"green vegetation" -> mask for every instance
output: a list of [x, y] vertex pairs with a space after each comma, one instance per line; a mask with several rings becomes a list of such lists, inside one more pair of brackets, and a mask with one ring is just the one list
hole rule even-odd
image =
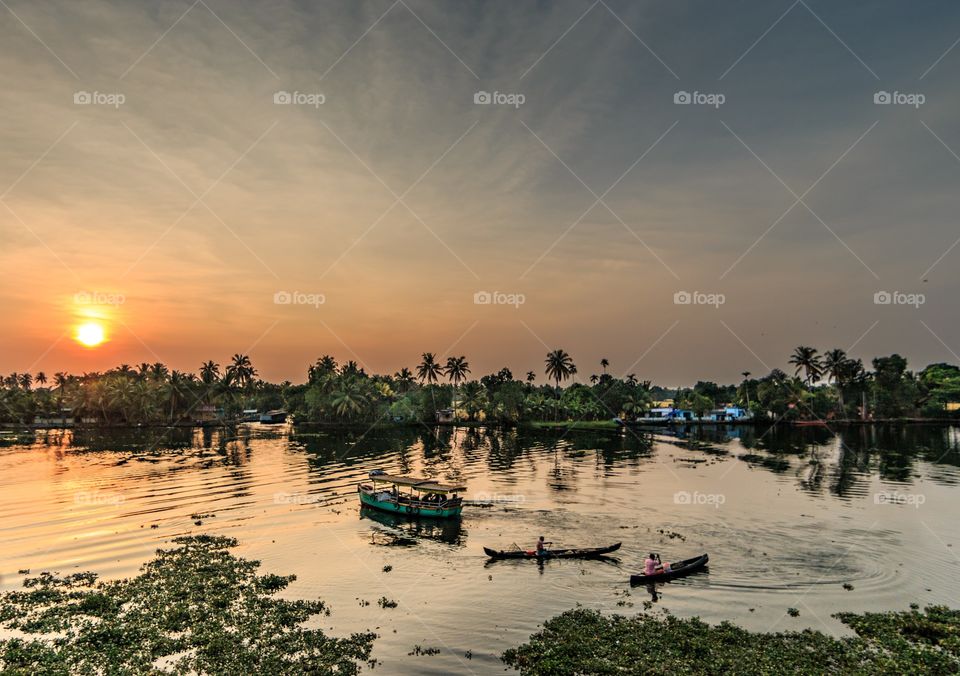
[[835, 615], [857, 633], [857, 637], [837, 639], [812, 630], [771, 634], [751, 632], [726, 622], [713, 626], [696, 619], [659, 618], [646, 615], [605, 617], [596, 611], [579, 608], [564, 613], [546, 622], [542, 631], [532, 636], [529, 642], [502, 655], [505, 662], [525, 675], [604, 674], [665, 674], [852, 673], [856, 674], [953, 673], [960, 671], [960, 612], [941, 607], [930, 607], [922, 611]]
[[[638, 379], [633, 373], [619, 379], [607, 372], [609, 360], [600, 360], [601, 373], [589, 376], [588, 383], [576, 382], [577, 367], [564, 349], [549, 352], [543, 364], [547, 383], [538, 385], [532, 370], [520, 381], [506, 368], [473, 380], [466, 356], [450, 356], [443, 360], [427, 351], [413, 371], [405, 367], [391, 375], [370, 375], [355, 360], [340, 364], [331, 356], [323, 356], [308, 368], [305, 384], [271, 383], [260, 380], [247, 355], [235, 355], [225, 370], [211, 360], [203, 364], [195, 375], [170, 370], [162, 363], [121, 366], [108, 372], [73, 376], [58, 372], [49, 384], [45, 374], [10, 374], [0, 382], [0, 422], [25, 424], [46, 419], [50, 425], [63, 418], [95, 425], [160, 425], [236, 421], [243, 409], [286, 409], [300, 423], [361, 425], [431, 423], [441, 420], [473, 424], [551, 423], [565, 428], [620, 418], [628, 420], [640, 417], [664, 399], [700, 418], [719, 406], [734, 405], [748, 409], [757, 420], [852, 420], [960, 417], [960, 367], [943, 363], [930, 365], [918, 373], [907, 370], [907, 360], [897, 355], [872, 359], [872, 371], [837, 348], [821, 355], [813, 347], [799, 346], [789, 359], [794, 375], [775, 369], [759, 379], [746, 370], [739, 386], [699, 381], [694, 387], [671, 390]], [[437, 412], [448, 411], [442, 420]]]
[[0, 627], [23, 635], [0, 640], [0, 671], [6, 674], [155, 673], [293, 673], [358, 674], [358, 662], [369, 658], [375, 634], [363, 633], [340, 639], [327, 637], [320, 629], [307, 629], [300, 626], [314, 616], [330, 613], [322, 601], [292, 601], [272, 598], [294, 581], [294, 576], [256, 575], [260, 563], [235, 557], [228, 551], [237, 541], [222, 537], [201, 536], [175, 538], [176, 549], [159, 550], [155, 559], [144, 565], [136, 578], [99, 583], [93, 573], [79, 573], [61, 577], [46, 572], [24, 581], [25, 590], [0, 594]]

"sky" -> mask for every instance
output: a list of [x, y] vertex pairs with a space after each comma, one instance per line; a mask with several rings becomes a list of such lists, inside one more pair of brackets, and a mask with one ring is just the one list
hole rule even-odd
[[[611, 372], [671, 385], [734, 380], [784, 367], [795, 345], [845, 349], [857, 358], [900, 352], [916, 370], [934, 361], [960, 362], [960, 318], [957, 313], [960, 187], [960, 4], [946, 2], [706, 1], [429, 2], [422, 0], [264, 3], [220, 0], [33, 2], [2, 0], [0, 7], [0, 295], [0, 372], [84, 372], [155, 360], [185, 371], [244, 352], [266, 380], [304, 381], [308, 364], [325, 353], [381, 373], [415, 366], [422, 353], [467, 355], [474, 377], [505, 367], [542, 374], [545, 352], [560, 347], [571, 354], [583, 379], [608, 358]], [[76, 340], [83, 325], [103, 332], [104, 342], [89, 347]]]

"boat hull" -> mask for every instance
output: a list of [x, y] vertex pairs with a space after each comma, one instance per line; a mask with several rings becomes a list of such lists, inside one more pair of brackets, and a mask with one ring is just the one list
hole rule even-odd
[[631, 575], [630, 581], [632, 585], [648, 584], [667, 581], [685, 576], [689, 574], [703, 570], [709, 561], [709, 556], [705, 553], [702, 555], [678, 562], [671, 565], [671, 570], [667, 572], [648, 576], [640, 574]]
[[566, 549], [547, 550], [544, 554], [539, 555], [534, 551], [499, 551], [484, 547], [484, 551], [490, 558], [497, 559], [543, 559], [566, 558], [594, 558], [601, 557], [619, 550], [622, 543], [617, 543], [611, 546], [600, 548]]
[[358, 487], [358, 493], [360, 501], [363, 505], [385, 512], [400, 514], [416, 517], [443, 518], [454, 518], [459, 517], [462, 511], [462, 504], [450, 507], [430, 507], [419, 504], [413, 504], [388, 500], [382, 500]]

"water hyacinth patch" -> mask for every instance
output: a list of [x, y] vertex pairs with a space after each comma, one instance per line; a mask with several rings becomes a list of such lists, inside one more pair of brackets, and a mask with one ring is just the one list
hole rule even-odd
[[770, 673], [798, 674], [827, 673], [960, 673], [960, 612], [937, 606], [920, 611], [857, 614], [841, 613], [835, 616], [856, 631], [857, 637], [836, 639], [817, 631], [771, 633], [751, 632], [727, 622], [712, 626], [697, 618], [605, 616], [596, 611], [577, 607], [551, 619], [525, 645], [506, 651], [503, 661], [528, 676], [560, 676], [568, 674], [747, 674]]
[[330, 614], [323, 601], [290, 601], [273, 597], [295, 580], [294, 576], [258, 575], [259, 562], [236, 557], [229, 551], [238, 541], [221, 536], [176, 537], [176, 548], [159, 551], [134, 578], [104, 582], [87, 572], [62, 577], [49, 573], [25, 580], [26, 591], [11, 591], [0, 595], [0, 627], [25, 635], [0, 641], [0, 671], [7, 673], [322, 673], [358, 674], [358, 662], [369, 659], [375, 634], [362, 632], [345, 638], [328, 638], [321, 630], [302, 627], [311, 617]]

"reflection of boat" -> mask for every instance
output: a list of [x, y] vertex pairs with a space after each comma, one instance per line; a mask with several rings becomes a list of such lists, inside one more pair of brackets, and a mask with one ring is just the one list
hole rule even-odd
[[278, 410], [272, 410], [259, 415], [259, 422], [265, 424], [277, 424], [285, 422], [287, 415], [286, 411]]
[[[441, 484], [429, 479], [387, 475], [381, 471], [372, 471], [369, 475], [372, 484], [358, 484], [358, 495], [362, 504], [385, 511], [415, 516], [446, 518], [459, 516], [463, 508], [462, 499], [456, 494], [466, 490], [466, 486]], [[408, 491], [400, 491], [402, 487]]]
[[828, 427], [828, 423], [823, 420], [795, 420], [797, 421], [792, 421], [791, 425], [798, 426], [807, 426]]
[[684, 576], [702, 569], [706, 566], [709, 560], [708, 554], [704, 554], [672, 564], [670, 570], [659, 574], [649, 575], [636, 574], [630, 576], [630, 584], [635, 585], [665, 581]]
[[514, 550], [499, 551], [484, 547], [484, 552], [490, 557], [496, 559], [522, 559], [531, 558], [535, 559], [566, 558], [593, 558], [600, 557], [618, 550], [622, 543], [617, 543], [608, 547], [594, 548], [578, 548], [546, 550], [543, 554], [538, 555], [536, 551]]
[[406, 544], [400, 540], [413, 539], [409, 544], [416, 544], [416, 540], [425, 539], [452, 545], [460, 545], [466, 533], [462, 527], [461, 519], [410, 519], [405, 516], [395, 513], [386, 512], [362, 505], [360, 509], [360, 518], [370, 520], [390, 530], [389, 535], [394, 538], [386, 543], [392, 545]]

